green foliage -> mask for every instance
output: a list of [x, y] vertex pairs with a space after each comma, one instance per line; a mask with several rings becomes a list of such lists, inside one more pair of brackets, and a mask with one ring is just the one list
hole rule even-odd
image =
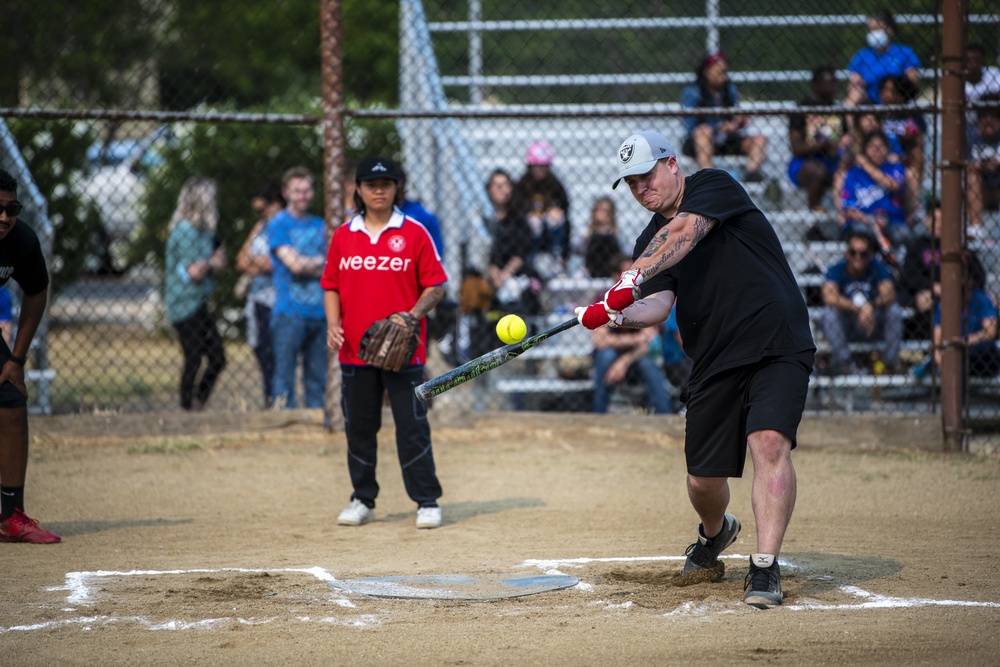
[[[207, 3], [202, 0], [174, 0], [156, 59], [160, 62], [161, 100], [168, 109], [185, 109], [204, 103], [233, 103], [237, 108], [258, 105], [286, 91], [320, 91], [320, 6], [317, 2], [250, 0], [239, 3]], [[344, 0], [342, 8], [342, 45], [344, 88], [353, 98], [373, 102], [393, 103], [397, 99], [398, 41], [398, 3], [380, 1]]]
[[74, 281], [97, 259], [106, 255], [106, 248], [101, 242], [103, 231], [99, 212], [93, 203], [84, 204], [73, 188], [75, 180], [86, 167], [86, 149], [94, 140], [92, 132], [84, 125], [55, 120], [10, 119], [8, 125], [25, 159], [30, 166], [33, 178], [40, 191], [47, 196], [48, 213], [55, 230], [52, 266], [50, 268], [53, 292]]
[[44, 0], [4, 0], [3, 7], [7, 37], [0, 41], [0, 60], [4, 65], [2, 77], [15, 83], [13, 87], [0, 87], [0, 98], [6, 106], [19, 106], [19, 87], [26, 82], [34, 102], [50, 106], [135, 106], [141, 87], [123, 85], [119, 78], [107, 76], [109, 72], [127, 72], [147, 60], [152, 31], [156, 24], [157, 4], [139, 0]]

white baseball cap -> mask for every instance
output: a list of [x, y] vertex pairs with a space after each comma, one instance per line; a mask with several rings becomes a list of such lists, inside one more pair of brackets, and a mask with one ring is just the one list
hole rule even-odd
[[672, 145], [663, 135], [653, 131], [641, 131], [630, 135], [621, 145], [618, 152], [619, 174], [612, 186], [614, 190], [625, 176], [645, 174], [653, 169], [658, 160], [676, 155]]

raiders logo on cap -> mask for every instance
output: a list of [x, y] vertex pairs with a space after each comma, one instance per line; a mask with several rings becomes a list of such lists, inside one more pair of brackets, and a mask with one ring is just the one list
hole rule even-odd
[[623, 163], [627, 163], [632, 157], [634, 152], [635, 145], [636, 144], [632, 143], [622, 145], [619, 154], [620, 161]]

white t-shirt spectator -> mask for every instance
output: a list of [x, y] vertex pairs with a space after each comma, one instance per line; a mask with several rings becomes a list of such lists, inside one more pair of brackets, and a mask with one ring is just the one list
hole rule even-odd
[[[1000, 94], [1000, 67], [983, 67], [982, 72], [982, 76], [979, 82], [974, 84], [968, 81], [965, 82], [965, 92], [967, 103], [972, 103], [980, 101], [984, 97], [990, 95], [996, 95]], [[967, 122], [974, 125], [976, 120], [976, 114], [975, 110], [969, 110], [967, 117]]]

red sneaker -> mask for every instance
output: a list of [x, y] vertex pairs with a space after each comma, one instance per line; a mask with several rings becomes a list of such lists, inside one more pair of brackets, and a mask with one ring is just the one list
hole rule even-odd
[[0, 542], [20, 542], [42, 544], [61, 542], [61, 538], [50, 531], [40, 528], [37, 522], [30, 518], [19, 509], [15, 509], [14, 513], [5, 521], [0, 522]]

